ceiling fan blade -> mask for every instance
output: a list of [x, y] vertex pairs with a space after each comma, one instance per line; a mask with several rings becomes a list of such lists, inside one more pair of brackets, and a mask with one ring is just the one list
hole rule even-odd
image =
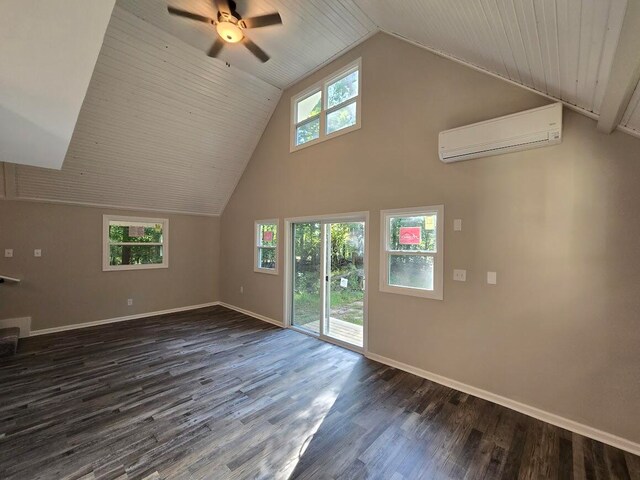
[[241, 22], [245, 28], [257, 28], [269, 26], [274, 25], [282, 24], [282, 20], [279, 13], [274, 13], [260, 16], [242, 19]]
[[247, 37], [245, 36], [242, 41], [246, 48], [249, 50], [263, 63], [269, 60], [269, 55], [265, 52]]
[[169, 6], [167, 9], [170, 14], [175, 15], [193, 20], [211, 24], [215, 23], [213, 19], [197, 14], [179, 9]]
[[221, 38], [216, 38], [207, 55], [212, 58], [216, 58], [222, 49], [224, 45], [225, 42], [220, 39]]
[[217, 9], [218, 11], [222, 13], [231, 14], [233, 9], [232, 8], [228, 0], [213, 0], [214, 5]]

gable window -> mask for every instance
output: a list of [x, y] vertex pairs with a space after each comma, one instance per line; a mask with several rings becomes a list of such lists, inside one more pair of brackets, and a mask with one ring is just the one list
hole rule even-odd
[[274, 274], [278, 274], [278, 220], [273, 220], [255, 221], [254, 271], [258, 272]]
[[292, 98], [291, 147], [291, 151], [295, 151], [341, 134], [347, 133], [360, 128], [360, 77], [361, 61], [359, 59], [298, 95]]
[[103, 215], [103, 271], [163, 268], [168, 268], [168, 238], [169, 220], [166, 219]]
[[384, 292], [403, 294], [443, 300], [443, 234], [442, 229], [444, 214], [443, 204], [437, 206], [390, 210], [382, 210], [381, 215], [381, 263], [380, 290]]

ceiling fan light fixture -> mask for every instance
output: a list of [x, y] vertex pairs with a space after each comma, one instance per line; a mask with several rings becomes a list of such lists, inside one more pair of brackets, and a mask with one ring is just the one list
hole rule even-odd
[[244, 35], [241, 28], [236, 24], [231, 22], [225, 21], [221, 21], [217, 23], [216, 28], [218, 35], [225, 41], [229, 43], [238, 43], [243, 39]]

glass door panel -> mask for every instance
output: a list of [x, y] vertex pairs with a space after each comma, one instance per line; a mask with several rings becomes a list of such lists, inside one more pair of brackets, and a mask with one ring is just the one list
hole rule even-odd
[[292, 325], [306, 329], [320, 335], [320, 322], [323, 312], [322, 300], [323, 296], [322, 287], [323, 274], [322, 267], [322, 223], [293, 223], [293, 246], [292, 250], [293, 256], [293, 272]]
[[356, 346], [363, 347], [363, 335], [365, 280], [364, 260], [365, 246], [365, 222], [344, 222], [326, 224], [325, 264], [326, 268], [325, 279], [326, 283], [325, 320], [324, 335]]

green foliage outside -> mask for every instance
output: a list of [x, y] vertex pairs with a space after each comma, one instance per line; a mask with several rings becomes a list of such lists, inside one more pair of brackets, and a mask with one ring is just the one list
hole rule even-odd
[[[354, 324], [363, 325], [362, 313], [364, 294], [364, 227], [362, 223], [331, 224], [331, 238], [330, 259], [331, 265], [330, 302], [331, 316]], [[319, 224], [296, 224], [294, 232], [294, 250], [296, 255], [294, 279], [294, 317], [296, 324], [301, 325], [319, 320], [321, 313], [321, 291], [320, 256], [321, 228]], [[341, 286], [341, 279], [346, 279], [347, 287]]]
[[[163, 234], [161, 225], [149, 226], [144, 226], [144, 236], [129, 236], [129, 226], [115, 225], [109, 225], [109, 231], [110, 251], [110, 265], [160, 264], [163, 260], [162, 246], [158, 245], [145, 245], [145, 243], [162, 243], [162, 236]], [[122, 243], [135, 243], [141, 245], [117, 245]]]
[[[327, 104], [328, 108], [338, 105], [358, 95], [358, 80], [359, 72], [355, 71], [327, 87]], [[353, 103], [332, 112], [327, 117], [327, 134], [355, 124], [356, 120], [356, 105]], [[299, 126], [296, 131], [296, 145], [300, 145], [306, 143], [319, 137], [320, 122], [319, 117]], [[309, 112], [306, 118], [311, 118], [319, 114], [322, 109], [322, 101], [319, 96], [317, 102]], [[304, 98], [299, 104], [305, 100]]]

